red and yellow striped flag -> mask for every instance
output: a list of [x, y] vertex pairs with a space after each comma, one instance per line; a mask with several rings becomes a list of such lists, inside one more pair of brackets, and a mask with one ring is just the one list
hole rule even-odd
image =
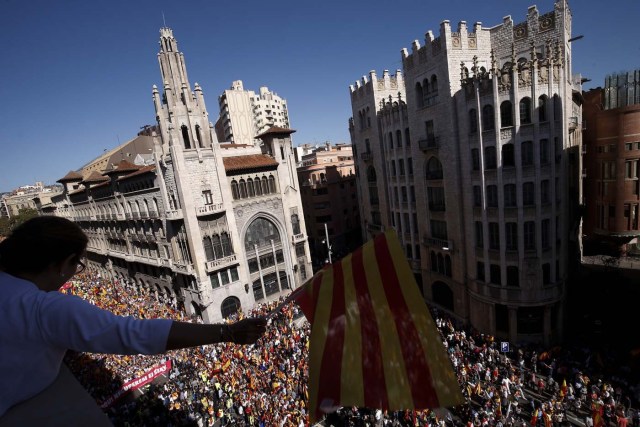
[[456, 406], [464, 401], [450, 361], [394, 231], [390, 229], [340, 261], [321, 270], [307, 283], [293, 292], [292, 297], [299, 305], [312, 326], [310, 339], [309, 372], [309, 397], [310, 421], [314, 422], [322, 416], [322, 412], [330, 412], [342, 406], [353, 406], [392, 410], [421, 409]]

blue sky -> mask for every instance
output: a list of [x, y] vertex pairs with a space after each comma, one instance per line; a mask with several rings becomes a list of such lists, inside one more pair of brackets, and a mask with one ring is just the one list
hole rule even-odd
[[[218, 117], [217, 96], [235, 80], [243, 80], [246, 89], [257, 90], [264, 85], [288, 100], [294, 143], [349, 142], [347, 121], [351, 113], [348, 86], [370, 70], [401, 69], [400, 48], [409, 47], [415, 38], [423, 42], [425, 32], [432, 29], [437, 36], [440, 22], [448, 18], [454, 27], [463, 19], [470, 25], [480, 20], [486, 28], [501, 23], [503, 17], [510, 14], [517, 23], [524, 20], [528, 6], [535, 4], [542, 13], [552, 10], [554, 0], [447, 0], [397, 0], [393, 1], [333, 0], [212, 1], [118, 0], [0, 0], [0, 157], [0, 192], [38, 181], [51, 183], [108, 149], [135, 136], [141, 126], [155, 123], [150, 87], [161, 84], [157, 60], [159, 27], [163, 26], [163, 14], [184, 53], [191, 84], [201, 83], [212, 122]], [[601, 86], [606, 74], [640, 67], [640, 41], [636, 29], [640, 11], [639, 0], [574, 0], [570, 2], [574, 17], [573, 34], [586, 36], [573, 45], [573, 70], [593, 80], [584, 87]]]

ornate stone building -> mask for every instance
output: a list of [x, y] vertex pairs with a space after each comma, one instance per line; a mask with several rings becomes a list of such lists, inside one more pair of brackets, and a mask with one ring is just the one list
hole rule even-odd
[[411, 51], [402, 49], [403, 71], [391, 76], [385, 71], [381, 80], [372, 72], [350, 88], [353, 114], [350, 127], [354, 149], [364, 230], [371, 236], [388, 227], [396, 228], [426, 299], [455, 314], [482, 331], [515, 342], [529, 341], [552, 342], [561, 340], [568, 268], [579, 249], [580, 223], [577, 214], [581, 196], [580, 176], [581, 114], [581, 79], [571, 75], [571, 14], [566, 0], [556, 0], [553, 11], [542, 14], [530, 6], [525, 22], [515, 23], [507, 16], [501, 24], [486, 29], [478, 22], [471, 29], [462, 21], [455, 30], [447, 20], [442, 22], [438, 37], [427, 31], [424, 45], [414, 40]]
[[[59, 181], [65, 185], [65, 192], [54, 200], [55, 213], [79, 222], [89, 236], [88, 257], [90, 268], [138, 287], [143, 287], [169, 298], [189, 314], [201, 316], [207, 321], [216, 321], [240, 308], [247, 310], [256, 303], [275, 298], [302, 283], [312, 273], [291, 138], [293, 130], [273, 127], [257, 136], [259, 144], [238, 144], [220, 143], [217, 139], [206, 108], [202, 88], [196, 83], [191, 89], [183, 56], [170, 28], [160, 30], [160, 51], [158, 56], [163, 84], [161, 88], [152, 87], [157, 126], [145, 133], [151, 141], [151, 161], [131, 163], [126, 157], [116, 163], [102, 160], [102, 156], [78, 171], [72, 171]], [[128, 143], [122, 150], [143, 161], [146, 148], [134, 148]]]

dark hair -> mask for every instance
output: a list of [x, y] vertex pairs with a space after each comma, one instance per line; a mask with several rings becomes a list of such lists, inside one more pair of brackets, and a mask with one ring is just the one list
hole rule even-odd
[[86, 249], [88, 238], [79, 226], [75, 223], [62, 217], [48, 216], [41, 216], [30, 219], [14, 229], [7, 239], [0, 242], [0, 268], [9, 274], [24, 273], [38, 273], [44, 271], [49, 265], [62, 261], [71, 255], [76, 254], [79, 259]]

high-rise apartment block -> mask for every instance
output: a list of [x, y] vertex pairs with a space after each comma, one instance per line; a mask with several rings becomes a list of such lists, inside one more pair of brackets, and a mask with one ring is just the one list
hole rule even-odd
[[273, 126], [256, 136], [260, 141], [244, 145], [220, 143], [209, 120], [202, 89], [197, 83], [191, 88], [184, 59], [170, 28], [160, 30], [160, 51], [158, 56], [163, 84], [161, 88], [153, 87], [153, 99], [158, 125], [108, 155], [108, 161], [102, 156], [78, 171], [72, 171], [59, 181], [66, 187], [64, 193], [53, 200], [53, 213], [77, 221], [89, 236], [88, 259], [90, 269], [162, 295], [190, 314], [201, 316], [207, 321], [216, 321], [233, 313], [240, 308], [247, 310], [257, 302], [273, 299], [304, 282], [312, 272], [291, 138], [293, 130]]
[[579, 244], [580, 223], [576, 215], [581, 198], [580, 174], [581, 116], [581, 78], [571, 75], [571, 14], [566, 0], [556, 0], [552, 12], [540, 13], [535, 6], [530, 7], [523, 22], [514, 22], [508, 15], [502, 23], [486, 29], [479, 22], [470, 27], [463, 21], [455, 28], [443, 20], [438, 36], [427, 31], [424, 44], [414, 40], [411, 50], [401, 50], [403, 70], [391, 75], [386, 71], [379, 78], [374, 71], [350, 88], [353, 115], [350, 125], [356, 163], [363, 227], [369, 237], [388, 227], [395, 227], [425, 298], [483, 331], [513, 342], [534, 341], [549, 343], [561, 339], [568, 270]]
[[638, 238], [640, 234], [639, 220], [640, 192], [640, 70], [606, 76], [604, 88], [598, 88], [585, 93], [584, 116], [586, 126], [584, 134], [585, 158], [585, 192], [586, 208], [584, 232], [590, 247], [585, 247], [585, 252], [617, 254], [640, 253]]
[[219, 97], [220, 116], [216, 125], [216, 130], [219, 139], [237, 144], [252, 144], [257, 136], [273, 126], [283, 128], [290, 128], [286, 100], [269, 91], [267, 87], [261, 87], [258, 94], [244, 89], [242, 80], [233, 81], [231, 88], [223, 92]]

